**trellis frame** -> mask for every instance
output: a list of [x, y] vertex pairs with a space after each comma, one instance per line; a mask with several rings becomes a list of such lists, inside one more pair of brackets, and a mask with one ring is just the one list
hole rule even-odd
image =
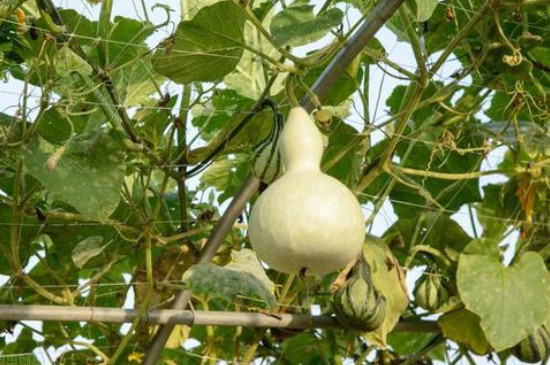
[[[316, 328], [329, 329], [344, 329], [334, 316], [320, 315], [288, 314], [284, 313], [278, 314], [272, 314], [268, 312], [202, 311], [168, 309], [161, 309], [149, 310], [142, 313], [137, 309], [94, 307], [70, 307], [54, 305], [0, 305], [0, 320], [13, 321], [33, 320], [46, 321], [102, 323], [132, 323], [137, 319], [142, 323], [172, 325], [190, 325], [241, 326], [259, 328], [312, 329]], [[403, 332], [428, 332], [435, 333], [440, 332], [440, 328], [435, 321], [408, 320], [399, 322], [395, 330]]]

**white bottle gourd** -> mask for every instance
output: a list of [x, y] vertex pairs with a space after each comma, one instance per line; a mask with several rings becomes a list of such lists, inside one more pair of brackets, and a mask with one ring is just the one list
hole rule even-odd
[[323, 150], [323, 142], [321, 134], [306, 111], [299, 106], [291, 109], [279, 142], [279, 148], [285, 170], [284, 174], [265, 190], [258, 199], [252, 209], [249, 224], [249, 236], [252, 247], [261, 260], [277, 271], [310, 275], [322, 275], [343, 267], [361, 251], [364, 241], [365, 233], [363, 213], [357, 200], [350, 190], [336, 179], [322, 172], [320, 166]]

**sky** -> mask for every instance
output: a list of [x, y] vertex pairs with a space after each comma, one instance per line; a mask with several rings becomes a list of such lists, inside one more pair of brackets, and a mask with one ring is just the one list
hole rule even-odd
[[[370, 69], [371, 82], [369, 88], [369, 93], [371, 97], [369, 101], [370, 120], [375, 121], [384, 120], [386, 100], [397, 85], [406, 85], [404, 81], [394, 78], [385, 73], [377, 66], [372, 65]], [[395, 36], [385, 26], [377, 33], [376, 37], [385, 48], [389, 59], [412, 72], [416, 69], [411, 48], [407, 43], [397, 41]], [[9, 114], [14, 114], [23, 84], [19, 81], [10, 78], [6, 83], [0, 85], [0, 111]], [[391, 224], [397, 220], [390, 203], [387, 201], [374, 221], [371, 233], [378, 236], [382, 235]], [[73, 8], [88, 18], [97, 19], [100, 7], [91, 5], [84, 0], [54, 0], [54, 4], [67, 8]], [[124, 1], [119, 0], [114, 2], [113, 16], [119, 15], [135, 18], [143, 18], [140, 0]], [[449, 82], [451, 74], [460, 69], [460, 64], [456, 61], [449, 61], [441, 69], [435, 78], [444, 82]], [[452, 216], [471, 236], [473, 232], [468, 212], [465, 207]], [[150, 8], [157, 3], [168, 5], [173, 8], [172, 20], [177, 22], [179, 18], [179, 3], [173, 0], [145, 0], [146, 7]], [[501, 149], [491, 152], [483, 164], [482, 170], [494, 169], [500, 161], [505, 151]], [[351, 116], [345, 119], [347, 123], [360, 130], [363, 124], [363, 119], [359, 111], [352, 110]], [[170, 30], [163, 28], [148, 39], [148, 45], [154, 46], [167, 37]], [[318, 42], [293, 50], [294, 54], [301, 55], [318, 46], [324, 45], [329, 38], [325, 38]], [[410, 293], [414, 287], [414, 283], [421, 274], [422, 270], [412, 270], [407, 273], [407, 281]], [[507, 237], [501, 244], [510, 244], [510, 248], [505, 256], [505, 260], [509, 260], [513, 251], [513, 246], [517, 237], [516, 233]], [[164, 21], [164, 12], [159, 9], [150, 13], [152, 23], [159, 23]], [[347, 9], [345, 4], [339, 3], [340, 9], [348, 11], [350, 22], [354, 23], [361, 15], [356, 11]], [[504, 177], [493, 176], [480, 178], [481, 185], [502, 181]], [[179, 92], [178, 86], [170, 83], [163, 86], [173, 95]], [[382, 138], [382, 132], [373, 132], [373, 144]], [[45, 364], [49, 364], [43, 353], [37, 350], [36, 355]], [[130, 294], [124, 306], [128, 308], [133, 307], [133, 298]], [[41, 323], [34, 321], [25, 321], [30, 325], [36, 328], [41, 328]], [[364, 206], [365, 217], [373, 209], [370, 203]], [[476, 363], [481, 364], [487, 363], [486, 359], [476, 357]], [[476, 228], [478, 232], [482, 231], [479, 221], [475, 220]], [[40, 89], [31, 90], [31, 94], [40, 96]], [[322, 0], [312, 1], [319, 7]], [[477, 117], [488, 120], [481, 112]], [[39, 98], [31, 99], [31, 103], [37, 103]], [[438, 53], [431, 56], [432, 60], [436, 60]], [[0, 284], [6, 279], [0, 276]], [[471, 81], [467, 78], [462, 82], [467, 83]], [[7, 340], [11, 341], [16, 338], [12, 336]], [[227, 203], [221, 206], [222, 210], [226, 207]], [[27, 269], [36, 263], [31, 262]], [[357, 106], [361, 103], [357, 97]], [[198, 132], [191, 130], [191, 135]], [[51, 355], [56, 356], [53, 350]], [[19, 331], [15, 331], [16, 337]]]

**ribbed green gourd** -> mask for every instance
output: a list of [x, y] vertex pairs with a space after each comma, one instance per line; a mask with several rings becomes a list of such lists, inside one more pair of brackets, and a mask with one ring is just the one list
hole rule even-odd
[[513, 354], [521, 361], [529, 363], [540, 363], [538, 362], [546, 363], [550, 354], [550, 334], [548, 330], [545, 326], [540, 326], [534, 333], [523, 340], [513, 348]]
[[363, 257], [362, 257], [352, 270], [351, 276], [335, 294], [333, 300], [333, 307], [338, 321], [344, 326], [351, 329], [367, 332], [373, 331], [380, 327], [384, 321], [386, 313], [386, 299], [374, 286], [369, 265]]
[[431, 269], [420, 278], [417, 282], [413, 293], [416, 304], [420, 307], [429, 311], [434, 311], [441, 307], [449, 298], [449, 294], [446, 283], [437, 269]]
[[252, 163], [252, 172], [259, 180], [267, 184], [271, 183], [282, 174], [283, 168], [279, 151], [278, 146], [279, 137], [283, 127], [283, 116], [280, 114], [276, 114], [272, 128], [268, 136], [255, 147], [251, 163]]

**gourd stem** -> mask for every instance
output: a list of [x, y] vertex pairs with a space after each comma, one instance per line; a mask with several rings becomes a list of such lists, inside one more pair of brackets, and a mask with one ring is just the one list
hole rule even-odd
[[300, 85], [305, 91], [314, 107], [319, 110], [323, 107], [318, 97], [304, 81], [301, 77], [297, 77], [298, 82]]
[[294, 94], [293, 85], [293, 80], [295, 76], [293, 74], [289, 74], [286, 79], [285, 82], [285, 91], [290, 104], [293, 107], [300, 106], [299, 102]]
[[[377, 32], [402, 4], [405, 0], [384, 0], [379, 2], [364, 20], [363, 24], [351, 38], [343, 44], [341, 49], [316, 81], [311, 88], [321, 101], [326, 97], [329, 91], [348, 66], [363, 49], [368, 42], [372, 39]], [[214, 229], [206, 245], [200, 260], [202, 262], [210, 261], [216, 252], [233, 225], [233, 223], [241, 213], [246, 204], [256, 191], [259, 185], [259, 180], [251, 174], [234, 198]], [[157, 364], [165, 344], [174, 327], [174, 323], [161, 326], [146, 353], [142, 365], [148, 365]], [[184, 309], [187, 305], [191, 296], [190, 291], [181, 291], [176, 297], [172, 306], [173, 309]], [[307, 93], [301, 101], [301, 105], [308, 111], [312, 110], [313, 106]]]

